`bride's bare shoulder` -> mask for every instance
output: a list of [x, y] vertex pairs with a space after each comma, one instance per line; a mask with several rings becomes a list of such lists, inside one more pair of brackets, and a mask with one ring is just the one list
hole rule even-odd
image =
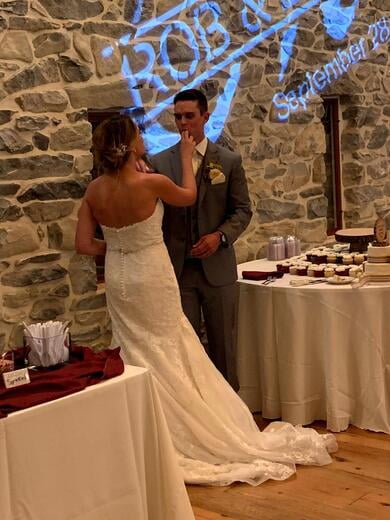
[[92, 198], [96, 196], [103, 191], [106, 190], [108, 185], [112, 183], [111, 179], [107, 178], [107, 177], [102, 175], [92, 180], [88, 185], [88, 186], [86, 190], [86, 196], [88, 199]]
[[163, 175], [159, 173], [142, 173], [143, 177], [142, 179], [145, 184], [152, 185], [156, 185], [160, 184], [165, 181], [166, 177]]

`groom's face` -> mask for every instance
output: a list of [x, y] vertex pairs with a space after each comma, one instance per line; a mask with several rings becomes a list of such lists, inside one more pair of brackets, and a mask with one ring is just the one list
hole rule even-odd
[[187, 130], [194, 139], [197, 144], [204, 139], [204, 127], [209, 118], [209, 113], [205, 112], [201, 113], [198, 103], [198, 101], [188, 100], [183, 100], [176, 103], [174, 107], [174, 115], [177, 128], [180, 133]]

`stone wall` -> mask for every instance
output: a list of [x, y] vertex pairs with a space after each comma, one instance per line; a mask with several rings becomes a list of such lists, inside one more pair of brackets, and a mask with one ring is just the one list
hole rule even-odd
[[[71, 320], [73, 340], [86, 344], [105, 345], [111, 334], [105, 308], [104, 286], [97, 285], [94, 260], [74, 254], [73, 240], [79, 202], [90, 179], [91, 157], [91, 128], [85, 109], [132, 106], [133, 99], [122, 73], [123, 62], [127, 58], [136, 72], [145, 66], [145, 54], [135, 52], [133, 39], [118, 45], [118, 39], [136, 30], [128, 19], [142, 23], [178, 4], [177, 0], [145, 0], [137, 5], [131, 0], [1, 0], [0, 5], [0, 223], [0, 349], [21, 344], [21, 321]], [[302, 14], [283, 83], [279, 83], [280, 63], [280, 34], [273, 35], [240, 56], [241, 74], [221, 141], [240, 151], [244, 159], [255, 214], [248, 229], [236, 245], [238, 260], [243, 261], [263, 255], [266, 242], [272, 234], [297, 234], [306, 246], [326, 240], [326, 201], [323, 190], [325, 137], [321, 119], [323, 112], [321, 95], [340, 95], [341, 106], [342, 195], [345, 226], [372, 225], [377, 214], [390, 219], [390, 180], [388, 175], [390, 100], [390, 73], [387, 43], [373, 49], [369, 41], [367, 56], [318, 95], [312, 96], [307, 110], [293, 111], [286, 122], [279, 122], [272, 99], [276, 90], [288, 92], [298, 88], [310, 73], [332, 61], [338, 48], [346, 49], [361, 38], [370, 40], [369, 27], [382, 16], [390, 17], [390, 0], [361, 0], [348, 37], [336, 41], [325, 34], [322, 14], [318, 6]], [[240, 0], [225, 0], [203, 13], [204, 26], [219, 22], [230, 31], [232, 47], [237, 49], [254, 36], [239, 24], [244, 2]], [[181, 32], [173, 30], [166, 46], [170, 61], [177, 70], [187, 70], [194, 57], [193, 50]], [[230, 64], [202, 84], [212, 109], [226, 86]], [[206, 69], [207, 42], [213, 47], [221, 46], [221, 36], [215, 24], [204, 37], [198, 73]], [[145, 107], [152, 107], [165, 96], [152, 85], [142, 84], [135, 85]], [[184, 82], [173, 79], [163, 65], [154, 67], [173, 94]], [[284, 15], [278, 1], [268, 0], [263, 8], [278, 20]], [[159, 25], [147, 36], [159, 58], [161, 31]], [[196, 32], [190, 9], [176, 15]], [[172, 114], [167, 110], [158, 120], [167, 129], [173, 129]], [[112, 53], [104, 59], [101, 52], [111, 47]], [[343, 5], [351, 5], [353, 0], [345, 0]]]

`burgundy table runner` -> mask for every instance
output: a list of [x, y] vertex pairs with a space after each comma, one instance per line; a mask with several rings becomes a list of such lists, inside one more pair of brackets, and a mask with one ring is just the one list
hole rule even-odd
[[0, 377], [0, 418], [6, 417], [10, 413], [63, 397], [79, 391], [89, 386], [122, 374], [124, 370], [124, 365], [120, 355], [120, 348], [103, 350], [95, 353], [89, 347], [70, 346], [70, 362], [58, 367], [44, 368], [29, 371], [31, 383], [10, 389], [6, 389], [2, 377]]

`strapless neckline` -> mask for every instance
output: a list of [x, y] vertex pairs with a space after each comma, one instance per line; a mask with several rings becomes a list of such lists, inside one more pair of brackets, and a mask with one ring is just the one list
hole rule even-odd
[[159, 199], [156, 203], [155, 207], [151, 215], [142, 220], [119, 227], [109, 226], [101, 224], [99, 225], [103, 228], [110, 230], [117, 231], [122, 231], [131, 228], [140, 224], [145, 223], [151, 219], [155, 214], [158, 206], [160, 202], [160, 200]]

